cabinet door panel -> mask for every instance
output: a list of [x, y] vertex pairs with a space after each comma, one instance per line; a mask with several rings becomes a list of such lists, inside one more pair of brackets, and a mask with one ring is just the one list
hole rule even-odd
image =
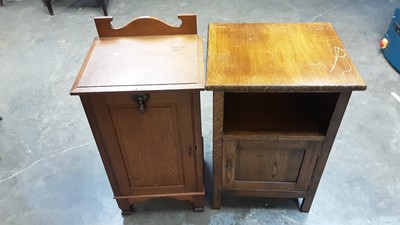
[[237, 161], [236, 180], [251, 181], [262, 181], [285, 182], [296, 182], [300, 171], [300, 167], [305, 153], [305, 149], [281, 149], [281, 150], [256, 148], [252, 149], [248, 149], [238, 148], [237, 153], [238, 155], [236, 159]]
[[158, 105], [151, 105], [147, 107], [147, 113], [139, 114], [137, 107], [124, 105], [111, 105], [109, 106], [114, 128], [117, 134], [118, 140], [125, 163], [127, 167], [128, 175], [131, 187], [166, 186], [169, 185], [184, 185], [183, 169], [179, 136], [180, 131], [178, 129], [176, 104], [162, 104]]
[[304, 141], [270, 141], [248, 140], [239, 140], [229, 139], [224, 141], [223, 168], [222, 167], [223, 177], [223, 187], [229, 189], [244, 189], [287, 190], [307, 190], [317, 158], [320, 145], [320, 142]]
[[[193, 147], [193, 139], [192, 118], [190, 92], [151, 92], [149, 100], [146, 104], [146, 112], [141, 113], [138, 108], [138, 104], [132, 100], [132, 94], [112, 94], [93, 96], [91, 99], [97, 119], [103, 135], [103, 142], [110, 153], [109, 157], [122, 164], [125, 171], [115, 171], [122, 184], [128, 182], [130, 191], [127, 195], [158, 194], [195, 190], [195, 163], [192, 155]], [[127, 181], [122, 182], [125, 178]]]

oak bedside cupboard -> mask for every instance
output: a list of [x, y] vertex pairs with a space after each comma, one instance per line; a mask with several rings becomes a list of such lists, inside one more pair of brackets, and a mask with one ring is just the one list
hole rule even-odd
[[221, 193], [228, 195], [295, 198], [303, 199], [300, 208], [304, 213], [309, 211], [332, 146], [352, 91], [357, 90], [365, 90], [366, 86], [330, 23], [255, 24], [210, 23], [209, 27], [206, 90], [213, 90], [213, 175], [214, 179], [213, 208], [221, 208]]
[[203, 148], [200, 118], [200, 90], [204, 90], [204, 80], [202, 40], [197, 31], [195, 15], [180, 15], [183, 24], [179, 27], [169, 26], [158, 19], [147, 17], [138, 18], [122, 28], [115, 28], [111, 26], [112, 17], [94, 18], [99, 37], [95, 38], [83, 65], [71, 90], [70, 95], [79, 95], [85, 111], [113, 191], [119, 207], [125, 215], [132, 211], [134, 203], [154, 198], [165, 197], [192, 201], [195, 211], [202, 211], [204, 206], [203, 161]]

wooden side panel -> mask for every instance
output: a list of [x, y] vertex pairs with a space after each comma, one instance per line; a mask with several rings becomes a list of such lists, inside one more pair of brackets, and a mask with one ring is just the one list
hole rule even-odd
[[[90, 99], [88, 95], [81, 95], [80, 98], [83, 106], [95, 140], [99, 152], [105, 169], [112, 189], [114, 194], [114, 196], [118, 196], [129, 193], [129, 188], [128, 184], [127, 179], [119, 179], [118, 176], [123, 176], [123, 174], [116, 174], [115, 171], [121, 171], [119, 166], [112, 167], [112, 163], [117, 163], [118, 166], [119, 164], [115, 161], [115, 157], [111, 158], [105, 147], [104, 142], [104, 138], [100, 132], [99, 127]], [[130, 211], [130, 205], [128, 199], [118, 199], [117, 203], [120, 209], [124, 212]]]
[[181, 26], [178, 27], [172, 26], [156, 18], [152, 17], [140, 17], [132, 21], [124, 27], [118, 28], [114, 28], [111, 24], [113, 17], [110, 16], [106, 17], [96, 17], [95, 21], [99, 37], [134, 36], [164, 35], [183, 34], [196, 34], [197, 32], [196, 15], [178, 15], [178, 17], [182, 22]]
[[222, 159], [223, 151], [222, 146], [223, 148], [222, 142], [223, 132], [224, 98], [224, 92], [214, 92], [213, 95], [213, 206], [211, 206], [215, 209], [220, 209], [221, 205], [222, 173]]
[[195, 145], [195, 161], [197, 178], [196, 183], [197, 181], [197, 191], [204, 192], [204, 178], [203, 174], [204, 154], [204, 149], [201, 125], [201, 120], [200, 97], [200, 91], [196, 90], [191, 92], [192, 111], [193, 117], [192, 121], [193, 123], [193, 137]]
[[348, 92], [341, 92], [339, 97], [331, 119], [327, 132], [326, 139], [323, 144], [315, 168], [309, 189], [307, 197], [303, 200], [300, 210], [303, 212], [309, 212], [317, 189], [322, 175], [330, 153], [332, 147], [338, 130], [346, 109], [348, 103], [352, 92]]

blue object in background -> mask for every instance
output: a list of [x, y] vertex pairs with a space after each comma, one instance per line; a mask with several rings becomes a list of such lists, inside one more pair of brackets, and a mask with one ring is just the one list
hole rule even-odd
[[[389, 28], [384, 38], [381, 42], [381, 47], [384, 55], [385, 57], [389, 62], [396, 70], [400, 72], [400, 8], [397, 8], [390, 23]], [[386, 42], [385, 37], [387, 40], [387, 46], [385, 46], [382, 42]]]

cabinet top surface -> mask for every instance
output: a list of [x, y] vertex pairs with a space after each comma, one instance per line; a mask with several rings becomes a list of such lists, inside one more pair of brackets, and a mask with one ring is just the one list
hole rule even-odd
[[207, 73], [206, 89], [213, 90], [230, 91], [337, 91], [366, 90], [366, 85], [357, 70], [338, 36], [330, 23], [253, 23], [232, 24], [228, 23], [212, 23], [209, 25], [208, 44]]
[[73, 95], [78, 94], [101, 92], [141, 91], [164, 90], [195, 89], [204, 89], [204, 78], [202, 48], [201, 37], [195, 34], [191, 35], [170, 35], [125, 37], [101, 37], [94, 40], [73, 86], [70, 93]]

